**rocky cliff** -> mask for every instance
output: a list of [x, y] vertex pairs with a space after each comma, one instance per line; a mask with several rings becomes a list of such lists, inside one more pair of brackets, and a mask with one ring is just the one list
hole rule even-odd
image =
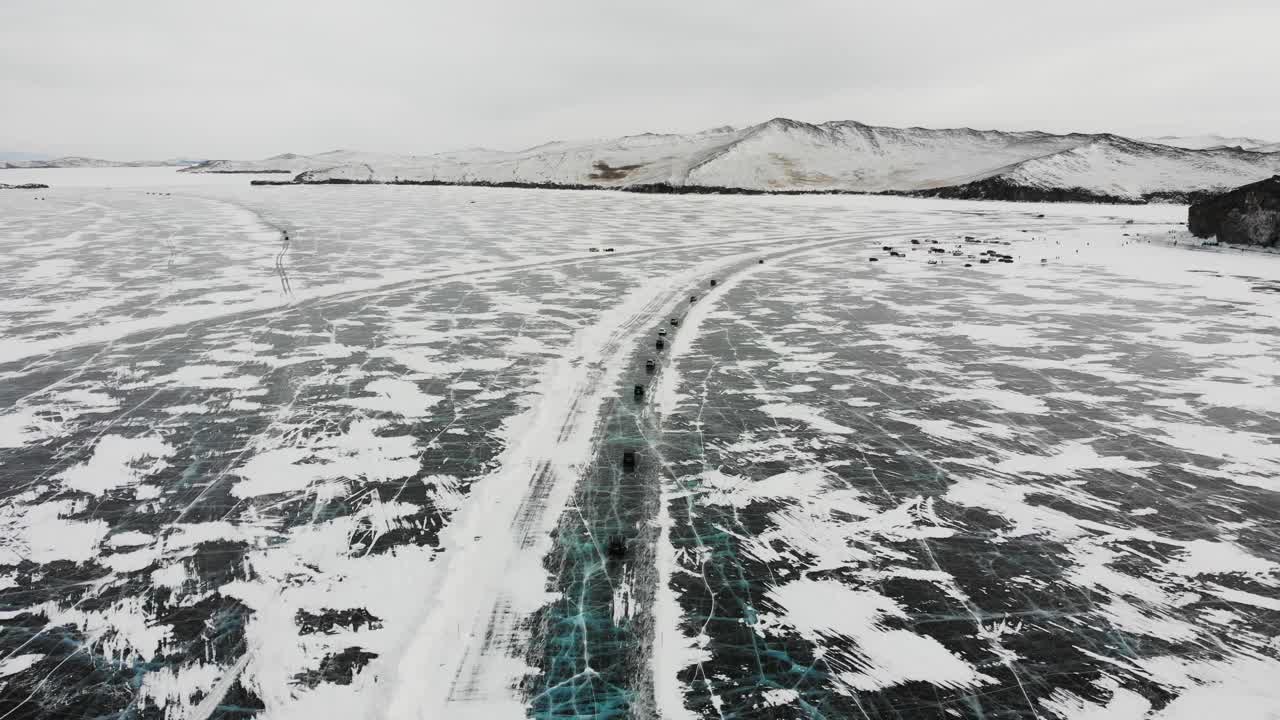
[[1221, 243], [1256, 245], [1268, 247], [1280, 247], [1280, 174], [1267, 179], [1243, 186], [1219, 196], [1190, 205], [1188, 216], [1188, 228], [1191, 233], [1202, 238], [1216, 237]]

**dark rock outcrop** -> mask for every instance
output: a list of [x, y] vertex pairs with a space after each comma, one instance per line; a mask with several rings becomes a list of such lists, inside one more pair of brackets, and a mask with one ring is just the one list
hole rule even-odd
[[1143, 199], [1149, 203], [1183, 204], [1190, 205], [1220, 196], [1225, 189], [1214, 190], [1172, 191], [1164, 191], [1144, 194]]
[[1216, 237], [1221, 243], [1280, 247], [1280, 174], [1271, 178], [1240, 187], [1224, 194], [1191, 205], [1188, 214], [1188, 229], [1193, 235], [1203, 238]]
[[1143, 202], [1099, 193], [1083, 188], [1042, 188], [1016, 184], [1003, 178], [994, 177], [963, 184], [916, 191], [910, 194], [921, 197], [933, 197], [950, 199], [995, 200], [1026, 202], [1055, 202], [1138, 204]]

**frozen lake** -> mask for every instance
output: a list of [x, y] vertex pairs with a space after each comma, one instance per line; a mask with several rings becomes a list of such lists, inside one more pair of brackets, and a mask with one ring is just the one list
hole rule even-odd
[[248, 187], [248, 178], [131, 170], [44, 172], [49, 191], [0, 191], [0, 717], [193, 718], [1144, 718], [1273, 718], [1280, 691], [1280, 258], [1146, 243], [1184, 220], [1185, 208], [971, 203], [853, 196], [743, 197], [383, 186]]
[[285, 177], [279, 174], [225, 174], [181, 173], [177, 167], [141, 167], [137, 168], [44, 168], [6, 169], [0, 170], [0, 183], [14, 185], [34, 183], [45, 184], [57, 189], [80, 188], [106, 189], [115, 188], [137, 188], [142, 187], [162, 189], [206, 187], [243, 187], [252, 179], [258, 178], [278, 181]]

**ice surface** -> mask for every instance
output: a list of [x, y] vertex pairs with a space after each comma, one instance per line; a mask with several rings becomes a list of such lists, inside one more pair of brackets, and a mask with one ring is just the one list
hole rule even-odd
[[[1006, 232], [1018, 261], [1011, 267], [928, 266], [917, 257], [868, 265], [866, 246], [797, 255], [718, 300], [723, 308], [683, 353], [663, 454], [673, 475], [671, 529], [675, 566], [668, 571], [686, 614], [679, 626], [706, 654], [675, 673], [685, 685], [684, 703], [704, 715], [769, 706], [771, 717], [917, 715], [1087, 717], [1089, 712], [1180, 713], [1213, 697], [1246, 717], [1276, 706], [1280, 698], [1247, 679], [1255, 672], [1280, 670], [1266, 606], [1279, 595], [1273, 475], [1280, 408], [1254, 400], [1277, 379], [1267, 358], [1278, 348], [1277, 296], [1268, 287], [1278, 268], [1255, 258], [1193, 252], [1108, 237], [1089, 225], [1037, 231], [1031, 239]], [[781, 422], [797, 402], [812, 416], [848, 429], [848, 439], [834, 438], [811, 422]], [[1189, 680], [1153, 672], [1171, 662], [1222, 669]], [[799, 297], [831, 317], [820, 324], [797, 323]], [[1204, 380], [1228, 372], [1239, 393], [1206, 390]], [[966, 665], [986, 677], [973, 693], [949, 691], [957, 682], [978, 683]], [[792, 498], [776, 490], [781, 479], [791, 478]], [[971, 253], [955, 236], [936, 238]], [[892, 644], [880, 633], [908, 633]]]
[[[869, 197], [693, 197], [427, 187], [248, 187], [238, 184], [56, 188], [1, 196], [0, 396], [0, 703], [16, 716], [266, 717], [1202, 717], [1207, 707], [1258, 718], [1279, 704], [1280, 543], [1277, 535], [1280, 411], [1269, 395], [1280, 378], [1280, 272], [1276, 258], [1175, 248], [1122, 234], [1167, 228], [1181, 209], [984, 204]], [[972, 253], [994, 247], [1017, 256], [1014, 265], [927, 264], [913, 237]], [[635, 471], [619, 466], [625, 450], [639, 454]], [[669, 331], [663, 352], [652, 344], [659, 325]]]

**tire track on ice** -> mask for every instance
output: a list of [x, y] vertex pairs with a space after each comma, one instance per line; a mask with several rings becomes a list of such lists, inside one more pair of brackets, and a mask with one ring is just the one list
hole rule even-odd
[[591, 256], [576, 252], [535, 259], [497, 263], [463, 264], [451, 269], [408, 279], [382, 278], [342, 283], [296, 292], [290, 302], [282, 304], [273, 299], [248, 302], [232, 307], [186, 307], [163, 316], [120, 322], [115, 326], [91, 326], [55, 338], [0, 346], [0, 367], [21, 361], [28, 361], [17, 369], [23, 373], [57, 353], [79, 348], [127, 341], [139, 335], [158, 336], [186, 328], [259, 318], [269, 318], [303, 307], [331, 305], [396, 293], [407, 289], [424, 288], [462, 279], [498, 278], [518, 271], [575, 265], [581, 263], [614, 261], [675, 251], [735, 245], [743, 247], [805, 239], [807, 234], [786, 234], [764, 237], [719, 239], [641, 248]]
[[[602, 314], [599, 322], [580, 331], [573, 342], [574, 352], [549, 362], [534, 393], [542, 400], [509, 424], [506, 434], [510, 441], [497, 470], [474, 484], [468, 504], [439, 535], [444, 550], [421, 610], [417, 630], [401, 647], [382, 715], [397, 718], [525, 718], [525, 702], [518, 687], [532, 670], [524, 661], [530, 617], [550, 600], [543, 560], [553, 545], [552, 534], [575, 489], [584, 465], [593, 459], [601, 408], [607, 393], [613, 392], [627, 359], [640, 338], [635, 331], [683, 301], [685, 289], [710, 274], [740, 264], [750, 251], [699, 263], [661, 282], [647, 283]], [[843, 233], [797, 238], [805, 246], [850, 238]]]

